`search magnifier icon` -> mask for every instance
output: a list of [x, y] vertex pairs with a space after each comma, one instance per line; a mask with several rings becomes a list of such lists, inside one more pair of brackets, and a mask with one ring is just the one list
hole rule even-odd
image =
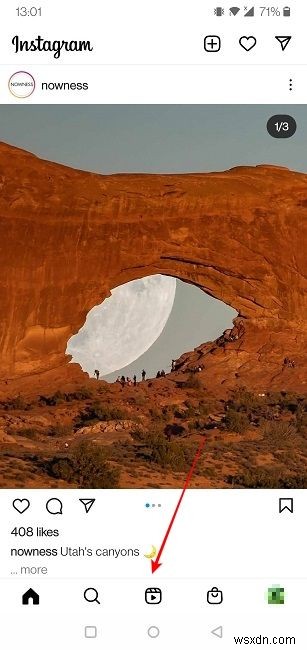
[[95, 602], [99, 604], [100, 606], [100, 601], [98, 600], [99, 596], [98, 590], [95, 588], [86, 588], [84, 592], [84, 598], [87, 602], [91, 603]]

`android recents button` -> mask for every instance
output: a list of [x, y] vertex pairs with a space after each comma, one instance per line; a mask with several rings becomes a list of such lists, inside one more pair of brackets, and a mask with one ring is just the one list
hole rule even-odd
[[97, 627], [95, 626], [85, 626], [84, 631], [85, 638], [97, 638]]

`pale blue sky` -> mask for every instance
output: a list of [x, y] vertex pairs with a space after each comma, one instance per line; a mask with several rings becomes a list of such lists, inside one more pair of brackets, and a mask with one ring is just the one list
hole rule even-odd
[[[119, 105], [113, 106], [24, 106], [2, 106], [0, 108], [0, 140], [28, 150], [44, 158], [78, 168], [103, 173], [127, 172], [176, 173], [223, 170], [238, 165], [269, 163], [286, 166], [299, 171], [307, 171], [306, 151], [307, 137], [307, 115], [305, 106], [191, 106], [187, 105], [177, 106], [166, 105], [148, 106]], [[233, 316], [233, 310], [207, 296], [194, 287], [179, 282], [173, 311], [164, 331], [156, 343], [136, 362], [124, 370], [124, 374], [137, 374], [144, 366], [151, 376], [161, 367], [166, 369], [171, 359], [205, 341], [214, 338], [228, 326]], [[295, 136], [288, 140], [274, 139], [267, 134], [266, 125], [268, 118], [278, 113], [290, 114], [297, 120], [298, 128]]]
[[[120, 172], [179, 172], [219, 170], [242, 164], [275, 163], [306, 172], [307, 115], [305, 106], [187, 106], [143, 106], [123, 105], [109, 106], [24, 106], [0, 106], [0, 139], [34, 152], [45, 158], [84, 169], [105, 173]], [[271, 139], [266, 130], [266, 122], [270, 116], [279, 113], [289, 113], [298, 121], [297, 135], [288, 140]]]

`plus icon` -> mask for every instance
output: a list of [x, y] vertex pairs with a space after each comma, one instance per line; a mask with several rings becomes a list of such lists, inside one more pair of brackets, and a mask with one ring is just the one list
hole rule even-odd
[[206, 52], [216, 52], [220, 51], [221, 47], [221, 39], [219, 36], [213, 35], [209, 35], [204, 38], [204, 48]]

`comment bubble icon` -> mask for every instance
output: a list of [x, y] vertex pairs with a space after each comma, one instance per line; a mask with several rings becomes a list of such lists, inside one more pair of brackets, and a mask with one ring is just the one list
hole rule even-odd
[[52, 498], [47, 501], [46, 505], [46, 509], [49, 514], [54, 515], [62, 515], [63, 513], [63, 505], [61, 500], [57, 498]]

